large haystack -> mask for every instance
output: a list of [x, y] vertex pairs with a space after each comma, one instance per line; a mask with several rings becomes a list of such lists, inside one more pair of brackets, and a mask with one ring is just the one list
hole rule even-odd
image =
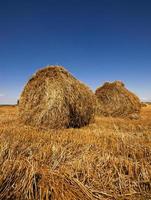
[[38, 127], [49, 128], [53, 128], [57, 129], [60, 128], [77, 127], [81, 127], [89, 124], [92, 119], [93, 121], [95, 110], [95, 106], [94, 102], [96, 97], [90, 89], [75, 78], [67, 71], [63, 67], [55, 66], [49, 66], [40, 70], [31, 78], [25, 87], [21, 95], [19, 102], [19, 113], [21, 121], [25, 124], [34, 126]]
[[116, 81], [112, 83], [107, 82], [101, 87], [98, 88], [95, 93], [97, 97], [99, 102], [98, 113], [105, 116], [122, 117], [126, 117], [135, 118], [135, 119], [139, 118], [139, 115], [141, 107], [141, 103], [138, 97], [134, 94], [126, 89], [124, 84], [120, 81]]

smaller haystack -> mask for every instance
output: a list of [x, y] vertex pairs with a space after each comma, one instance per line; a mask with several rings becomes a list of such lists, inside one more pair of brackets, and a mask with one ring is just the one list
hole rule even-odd
[[123, 82], [119, 81], [117, 81], [110, 83], [111, 82], [106, 82], [103, 86], [98, 88], [95, 93], [98, 99], [98, 105], [97, 114], [105, 116], [120, 117], [128, 117], [132, 119], [136, 119], [139, 118], [140, 111], [141, 107], [141, 103], [138, 97], [134, 94], [125, 88], [125, 86]]
[[56, 129], [62, 128], [75, 127], [80, 127], [84, 126], [88, 124], [93, 120], [95, 112], [95, 101], [96, 97], [90, 89], [74, 77], [66, 70], [62, 67], [58, 66], [49, 66], [36, 72], [36, 74], [29, 80], [24, 89], [21, 95], [19, 102], [19, 111], [20, 121], [25, 124], [37, 127]]
[[147, 107], [147, 103], [143, 102], [141, 102], [141, 106], [143, 107]]

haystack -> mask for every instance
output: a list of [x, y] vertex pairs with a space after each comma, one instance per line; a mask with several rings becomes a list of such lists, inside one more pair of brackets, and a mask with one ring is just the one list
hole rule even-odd
[[147, 107], [147, 104], [145, 102], [141, 102], [141, 106], [143, 107]]
[[49, 66], [40, 70], [29, 80], [22, 93], [19, 102], [19, 113], [20, 119], [24, 124], [33, 126], [38, 127], [59, 129], [60, 128], [77, 127], [81, 127], [86, 125], [90, 123], [94, 118], [95, 110], [95, 106], [94, 102], [96, 97], [90, 89], [71, 75], [71, 74], [62, 67], [58, 66]]
[[98, 109], [98, 114], [105, 115], [103, 116], [122, 117], [127, 117], [136, 119], [139, 118], [140, 111], [141, 107], [141, 103], [138, 97], [134, 94], [125, 88], [125, 84], [120, 81], [116, 81], [111, 83], [107, 82], [101, 87], [98, 88], [95, 93], [98, 99], [99, 104]]

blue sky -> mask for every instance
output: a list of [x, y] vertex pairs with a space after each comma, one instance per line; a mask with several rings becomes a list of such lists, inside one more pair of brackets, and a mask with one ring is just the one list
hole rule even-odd
[[120, 80], [124, 81], [127, 87], [138, 95], [142, 99], [151, 100], [151, 0], [40, 0], [12, 0], [2, 0], [0, 3], [0, 104], [11, 104], [15, 103], [29, 77], [37, 70], [49, 64], [56, 64], [65, 66], [73, 75], [88, 85], [94, 90], [106, 81]]

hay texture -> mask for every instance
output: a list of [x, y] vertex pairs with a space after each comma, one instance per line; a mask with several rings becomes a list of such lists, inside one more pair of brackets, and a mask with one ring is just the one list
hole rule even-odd
[[19, 113], [20, 119], [24, 124], [33, 126], [38, 127], [56, 129], [62, 128], [77, 127], [81, 127], [86, 125], [90, 123], [94, 118], [95, 111], [95, 107], [94, 102], [96, 97], [90, 89], [71, 75], [71, 74], [62, 67], [58, 66], [49, 66], [40, 70], [29, 80], [22, 93], [19, 102]]
[[141, 106], [143, 107], [147, 107], [147, 104], [145, 102], [141, 102]]
[[128, 117], [132, 119], [136, 119], [139, 118], [140, 111], [141, 107], [141, 103], [138, 97], [134, 94], [125, 88], [125, 84], [120, 81], [116, 81], [111, 83], [107, 82], [101, 87], [98, 88], [95, 93], [98, 99], [99, 104], [98, 105], [97, 114], [100, 114], [104, 116], [121, 117]]

